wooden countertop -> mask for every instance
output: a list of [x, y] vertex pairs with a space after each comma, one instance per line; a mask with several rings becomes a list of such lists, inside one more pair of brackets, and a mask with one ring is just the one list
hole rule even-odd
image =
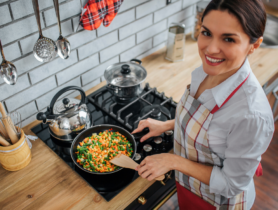
[[[25, 168], [16, 172], [9, 172], [0, 167], [0, 209], [74, 209], [78, 210], [83, 209], [123, 209], [127, 206], [149, 187], [154, 182], [149, 182], [139, 177], [124, 190], [108, 203], [46, 145], [39, 139], [33, 142], [32, 155], [32, 162]], [[165, 92], [166, 96], [172, 96], [175, 101], [179, 100], [185, 89], [186, 85], [190, 83], [191, 77], [191, 73], [196, 67], [200, 66], [201, 62], [197, 50], [197, 44], [189, 38], [186, 41], [185, 57], [184, 62], [172, 63], [164, 59], [165, 52], [165, 48], [158, 51], [143, 59], [143, 66], [147, 69], [148, 73], [147, 82], [149, 82], [151, 87], [157, 87], [158, 91]], [[268, 81], [273, 75], [277, 73], [278, 68], [277, 49], [265, 49], [259, 48], [249, 59], [251, 66], [261, 85]], [[25, 133], [31, 135], [35, 135], [29, 130], [40, 122], [36, 121], [24, 128]], [[106, 84], [102, 83], [86, 92], [87, 95]]]
[[265, 5], [265, 8], [267, 13], [272, 15], [278, 17], [278, 9], [271, 7], [267, 5]]

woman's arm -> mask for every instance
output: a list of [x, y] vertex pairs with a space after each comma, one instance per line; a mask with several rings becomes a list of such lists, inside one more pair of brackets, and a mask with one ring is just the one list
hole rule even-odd
[[210, 183], [210, 192], [213, 193], [220, 194], [228, 198], [232, 197], [247, 189], [252, 180], [259, 163], [261, 159], [261, 155], [265, 152], [272, 138], [272, 135], [274, 131], [274, 124], [272, 116], [263, 116], [259, 113], [255, 115], [248, 115], [244, 116], [244, 119], [239, 122], [235, 123], [231, 126], [229, 134], [227, 137], [227, 147], [225, 151], [225, 158], [223, 162], [223, 167], [214, 166], [211, 174]]
[[164, 132], [169, 130], [173, 130], [174, 128], [175, 120], [169, 120], [165, 122], [160, 121], [149, 118], [148, 119], [140, 121], [137, 129], [136, 129], [131, 133], [135, 133], [140, 132], [145, 128], [148, 127], [149, 129], [149, 133], [142, 137], [140, 141], [142, 142], [146, 140], [151, 137], [160, 135]]
[[266, 150], [271, 140], [274, 129], [273, 120], [252, 115], [250, 116], [246, 116], [244, 120], [235, 124], [232, 128], [227, 138], [227, 147], [225, 151], [225, 158], [223, 163], [223, 167], [213, 166], [213, 167], [204, 165], [173, 154], [160, 154], [146, 157], [137, 168], [139, 174], [144, 178], [151, 180], [171, 170], [177, 170], [189, 176], [193, 177], [210, 186], [210, 192], [213, 193], [220, 194], [228, 198], [232, 197], [247, 189], [248, 186], [253, 177], [261, 158], [261, 156]]
[[211, 173], [213, 168], [212, 166], [207, 166], [187, 159], [177, 155], [166, 153], [162, 153], [164, 154], [160, 154], [146, 157], [136, 169], [137, 170], [138, 170], [139, 175], [143, 177], [143, 178], [147, 178], [150, 181], [161, 175], [166, 173], [171, 170], [176, 170], [182, 172], [182, 173], [195, 178], [208, 185], [209, 185]]

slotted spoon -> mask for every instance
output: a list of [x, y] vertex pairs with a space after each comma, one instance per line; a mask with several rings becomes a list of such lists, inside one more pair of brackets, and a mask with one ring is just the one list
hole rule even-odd
[[41, 62], [48, 62], [54, 59], [57, 54], [57, 47], [54, 41], [49, 38], [43, 36], [42, 33], [40, 21], [40, 17], [39, 10], [38, 0], [32, 0], [33, 5], [36, 18], [39, 31], [39, 37], [33, 48], [33, 53], [36, 59]]

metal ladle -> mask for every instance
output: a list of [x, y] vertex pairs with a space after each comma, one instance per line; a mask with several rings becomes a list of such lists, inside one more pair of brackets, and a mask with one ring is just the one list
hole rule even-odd
[[10, 85], [14, 85], [16, 83], [18, 76], [18, 74], [16, 68], [11, 62], [5, 60], [5, 58], [1, 42], [1, 39], [0, 42], [0, 49], [3, 61], [2, 62], [0, 66], [0, 72], [1, 76], [6, 83]]
[[36, 18], [39, 31], [39, 37], [33, 49], [33, 53], [36, 59], [41, 62], [48, 62], [54, 59], [57, 54], [57, 47], [54, 41], [50, 39], [43, 36], [42, 33], [40, 21], [40, 17], [39, 10], [38, 0], [32, 0], [34, 10]]
[[59, 4], [58, 0], [53, 0], [55, 8], [59, 30], [59, 36], [56, 42], [56, 43], [58, 50], [58, 55], [63, 59], [67, 59], [69, 57], [71, 48], [70, 45], [69, 41], [65, 38], [62, 35], [60, 21], [59, 8]]

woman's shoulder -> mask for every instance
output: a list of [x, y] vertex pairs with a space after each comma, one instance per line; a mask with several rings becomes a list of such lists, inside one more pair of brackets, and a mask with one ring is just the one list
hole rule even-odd
[[234, 106], [235, 111], [240, 112], [242, 115], [251, 119], [262, 119], [273, 122], [273, 115], [271, 107], [263, 89], [253, 73], [251, 72], [249, 77], [242, 87], [235, 96], [232, 101], [231, 101]]

